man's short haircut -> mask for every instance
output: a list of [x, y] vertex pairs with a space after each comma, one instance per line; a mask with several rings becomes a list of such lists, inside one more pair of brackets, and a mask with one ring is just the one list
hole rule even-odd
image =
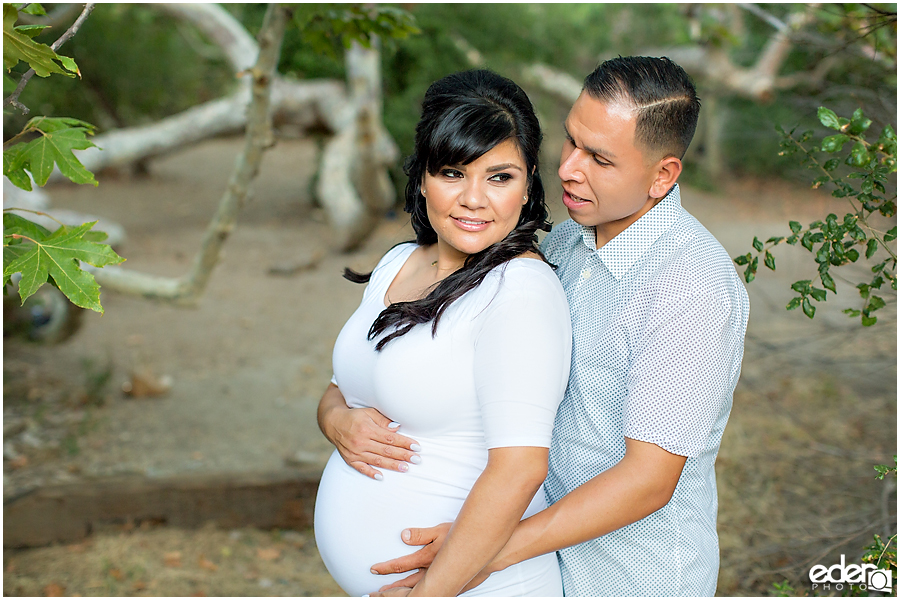
[[635, 145], [650, 158], [660, 159], [672, 156], [682, 159], [693, 137], [698, 120], [700, 105], [695, 88], [686, 72], [669, 58], [641, 57], [619, 57], [602, 63], [584, 80], [584, 90], [593, 98], [605, 103], [620, 103], [633, 108], [637, 112], [635, 139]]

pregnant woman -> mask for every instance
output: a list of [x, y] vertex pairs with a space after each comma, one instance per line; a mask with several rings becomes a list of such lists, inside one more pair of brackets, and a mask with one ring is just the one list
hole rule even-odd
[[[505, 544], [519, 520], [545, 508], [543, 485], [554, 417], [568, 379], [571, 344], [570, 314], [562, 287], [537, 246], [536, 230], [550, 230], [538, 164], [541, 130], [528, 96], [514, 82], [484, 70], [453, 74], [434, 83], [426, 93], [412, 156], [407, 161], [406, 211], [410, 213], [417, 241], [394, 246], [369, 275], [346, 274], [351, 281], [368, 282], [361, 304], [338, 335], [333, 354], [334, 379], [319, 404], [319, 424], [336, 447], [320, 482], [315, 511], [315, 535], [320, 554], [333, 577], [348, 594], [362, 596], [398, 578], [371, 574], [371, 565], [408, 552], [400, 537], [403, 527], [454, 523], [438, 556], [410, 595], [455, 596]], [[464, 595], [511, 596], [562, 596], [556, 556], [550, 553], [524, 562], [492, 576]], [[401, 425], [382, 432], [406, 439], [413, 451], [400, 456], [400, 470], [380, 473], [354, 459], [346, 444], [354, 431], [385, 417]]]

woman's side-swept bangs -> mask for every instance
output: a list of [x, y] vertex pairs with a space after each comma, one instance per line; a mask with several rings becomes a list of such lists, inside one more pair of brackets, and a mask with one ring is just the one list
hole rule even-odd
[[426, 168], [429, 174], [435, 175], [441, 167], [453, 165], [466, 165], [477, 159], [505, 140], [516, 137], [515, 127], [509, 116], [495, 106], [478, 103], [462, 105], [449, 110], [432, 132], [425, 151], [428, 157]]

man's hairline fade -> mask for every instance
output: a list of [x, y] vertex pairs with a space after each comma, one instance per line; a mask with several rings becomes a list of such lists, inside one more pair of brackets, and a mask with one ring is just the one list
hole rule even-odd
[[613, 73], [606, 85], [594, 87], [589, 85], [591, 79], [603, 66], [612, 61], [633, 58], [641, 59], [653, 57], [620, 57], [603, 62], [585, 78], [582, 89], [590, 97], [601, 102], [627, 109], [635, 115], [635, 136], [634, 143], [644, 156], [648, 163], [659, 161], [672, 157], [682, 161], [698, 124], [694, 122], [691, 138], [686, 145], [678, 141], [674, 144], [679, 147], [677, 152], [668, 144], [660, 144], [650, 138], [649, 126], [643, 127], [651, 111], [655, 108], [679, 102], [690, 103], [696, 102], [698, 115], [700, 102], [690, 77], [681, 67], [666, 57], [659, 58], [683, 73], [686, 79], [687, 88], [685, 92], [693, 92], [693, 98], [690, 93], [681, 93], [642, 104], [635, 99], [621, 75], [617, 73]]

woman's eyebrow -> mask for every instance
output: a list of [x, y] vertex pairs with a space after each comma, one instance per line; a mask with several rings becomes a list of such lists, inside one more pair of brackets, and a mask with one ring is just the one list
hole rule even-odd
[[519, 170], [520, 171], [524, 171], [521, 167], [515, 164], [511, 163], [506, 163], [498, 165], [489, 167], [485, 170], [488, 172], [495, 172], [505, 170], [510, 168]]

